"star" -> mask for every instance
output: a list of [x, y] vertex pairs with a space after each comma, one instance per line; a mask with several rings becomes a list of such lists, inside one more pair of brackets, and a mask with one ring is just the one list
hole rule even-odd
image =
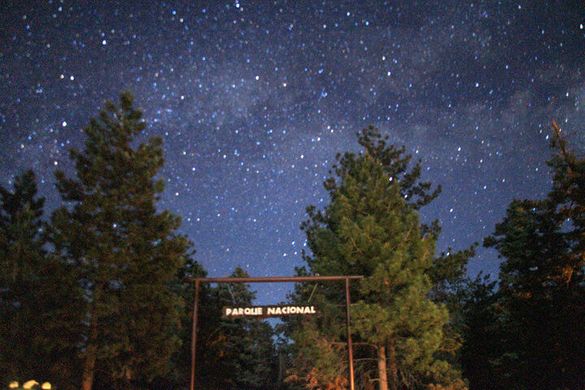
[[[180, 231], [192, 240], [197, 251], [196, 257], [214, 277], [228, 275], [240, 264], [252, 275], [293, 275], [294, 267], [305, 264], [295, 243], [307, 243], [299, 226], [306, 217], [305, 207], [312, 204], [322, 208], [329, 202], [323, 183], [339, 152], [360, 150], [354, 133], [372, 123], [388, 135], [390, 141], [422, 161], [423, 177], [444, 188], [439, 198], [420, 212], [423, 222], [438, 218], [444, 227], [436, 250], [462, 249], [490, 234], [513, 198], [543, 197], [551, 186], [547, 168], [549, 120], [563, 121], [575, 145], [585, 144], [583, 99], [584, 93], [582, 57], [585, 37], [581, 12], [568, 3], [550, 5], [499, 3], [463, 6], [458, 1], [393, 3], [337, 1], [287, 3], [279, 0], [259, 6], [244, 2], [213, 2], [204, 8], [191, 1], [153, 2], [148, 8], [122, 1], [94, 4], [50, 2], [37, 8], [27, 2], [0, 5], [0, 23], [5, 27], [0, 77], [0, 183], [6, 185], [25, 168], [35, 169], [42, 194], [47, 197], [46, 216], [61, 203], [55, 188], [54, 169], [74, 170], [66, 150], [84, 145], [83, 129], [107, 99], [115, 100], [123, 89], [132, 90], [148, 124], [144, 137], [160, 136], [164, 139], [165, 165], [160, 175], [167, 185], [158, 207], [184, 217]], [[497, 272], [499, 262], [491, 252], [480, 249], [468, 272]], [[263, 291], [258, 299], [272, 302], [284, 299], [288, 286]]]

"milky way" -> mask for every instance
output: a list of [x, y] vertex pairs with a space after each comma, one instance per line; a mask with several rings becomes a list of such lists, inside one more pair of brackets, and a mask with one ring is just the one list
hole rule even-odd
[[[83, 145], [82, 128], [107, 99], [115, 99], [123, 89], [132, 91], [148, 122], [147, 136], [162, 136], [167, 160], [162, 173], [167, 185], [160, 205], [183, 216], [182, 231], [194, 241], [198, 258], [213, 276], [227, 275], [239, 264], [254, 276], [291, 275], [300, 264], [305, 240], [299, 228], [309, 203], [323, 207], [329, 200], [321, 185], [338, 152], [357, 149], [355, 132], [372, 123], [424, 164], [424, 177], [444, 188], [441, 197], [422, 211], [424, 220], [439, 218], [444, 228], [437, 250], [461, 249], [490, 235], [512, 198], [543, 197], [551, 186], [547, 165], [550, 120], [556, 117], [576, 149], [585, 145], [585, 7], [578, 1], [488, 1], [484, 2], [442, 1], [339, 1], [125, 2], [13, 1], [0, 3], [0, 183], [8, 187], [16, 174], [29, 167], [35, 169], [50, 209], [58, 204], [53, 174], [56, 167], [72, 172], [67, 149]], [[469, 267], [470, 273], [497, 272], [497, 255], [483, 249]], [[272, 285], [262, 295], [281, 299], [286, 288]]]

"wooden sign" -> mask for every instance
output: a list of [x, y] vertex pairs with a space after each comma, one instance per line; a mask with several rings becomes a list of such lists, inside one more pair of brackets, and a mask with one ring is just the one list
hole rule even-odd
[[248, 317], [269, 317], [295, 315], [309, 315], [317, 313], [315, 306], [291, 305], [286, 305], [282, 306], [279, 305], [275, 306], [264, 306], [242, 307], [223, 307], [223, 317], [227, 318]]

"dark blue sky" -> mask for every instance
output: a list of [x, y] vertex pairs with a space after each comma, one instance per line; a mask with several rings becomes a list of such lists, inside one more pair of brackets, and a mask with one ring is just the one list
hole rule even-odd
[[[239, 264], [253, 276], [290, 275], [301, 262], [304, 237], [299, 228], [307, 204], [325, 205], [328, 201], [321, 184], [337, 152], [357, 149], [355, 132], [372, 123], [423, 162], [425, 178], [443, 186], [442, 196], [422, 211], [424, 219], [439, 218], [444, 228], [439, 247], [461, 249], [491, 233], [512, 198], [542, 197], [551, 185], [547, 170], [549, 122], [556, 117], [575, 147], [583, 149], [585, 142], [585, 6], [580, 1], [280, 1], [180, 2], [126, 1], [122, 2], [14, 1], [0, 3], [0, 181], [9, 186], [14, 175], [32, 166], [41, 181], [40, 187], [52, 207], [58, 203], [52, 171], [57, 167], [71, 171], [66, 149], [83, 144], [81, 129], [108, 99], [116, 99], [122, 89], [132, 90], [149, 123], [147, 134], [163, 136], [167, 161], [162, 174], [168, 184], [161, 205], [183, 216], [183, 231], [194, 241], [198, 258], [213, 276], [227, 275]], [[470, 265], [470, 273], [498, 271], [495, 253], [482, 251]], [[271, 286], [261, 292], [264, 299], [281, 299], [284, 286]]]

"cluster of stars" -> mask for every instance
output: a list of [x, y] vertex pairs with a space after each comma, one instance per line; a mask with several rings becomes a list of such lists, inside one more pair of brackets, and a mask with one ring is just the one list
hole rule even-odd
[[[322, 186], [338, 152], [358, 150], [355, 133], [371, 123], [379, 127], [417, 159], [422, 159], [424, 178], [444, 187], [439, 199], [422, 211], [424, 220], [440, 219], [444, 227], [438, 250], [463, 248], [491, 233], [512, 198], [543, 196], [550, 186], [547, 165], [550, 120], [554, 117], [567, 129], [574, 144], [584, 144], [585, 94], [582, 53], [585, 42], [584, 9], [568, 4], [536, 4], [530, 1], [464, 4], [458, 1], [404, 3], [369, 1], [264, 2], [236, 1], [214, 2], [203, 8], [192, 2], [168, 3], [151, 2], [141, 8], [129, 2], [86, 4], [52, 0], [36, 8], [24, 3], [0, 5], [0, 22], [6, 27], [0, 59], [0, 128], [0, 182], [7, 186], [20, 171], [30, 167], [35, 170], [50, 209], [60, 203], [54, 187], [53, 171], [56, 167], [74, 172], [66, 150], [84, 145], [82, 129], [107, 99], [115, 99], [122, 89], [132, 90], [149, 123], [145, 135], [164, 138], [166, 190], [160, 205], [184, 217], [182, 229], [194, 242], [198, 258], [212, 275], [227, 275], [239, 264], [255, 275], [290, 275], [301, 262], [300, 251], [308, 249], [299, 225], [306, 217], [304, 209], [309, 203], [323, 208], [329, 200]], [[493, 254], [481, 251], [470, 272], [498, 270]]]

